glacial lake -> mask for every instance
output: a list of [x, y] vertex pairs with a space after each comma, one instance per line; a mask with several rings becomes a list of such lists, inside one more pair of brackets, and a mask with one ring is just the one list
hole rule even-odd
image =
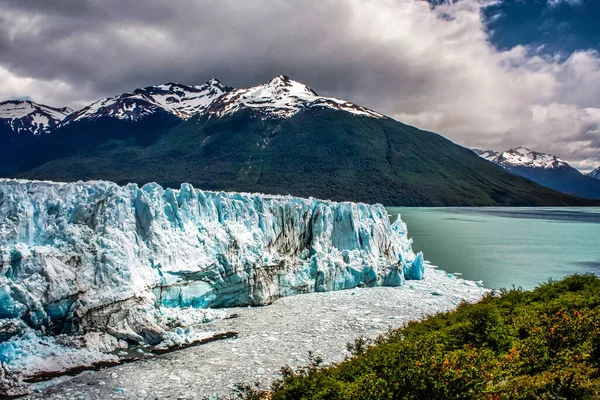
[[450, 273], [460, 273], [462, 278], [476, 281], [483, 280], [485, 286], [491, 288], [509, 288], [515, 286], [530, 289], [551, 278], [559, 278], [576, 273], [592, 273], [600, 275], [600, 208], [423, 208], [387, 207], [393, 221], [399, 213], [408, 226], [408, 235], [414, 240], [413, 251], [422, 251], [426, 260]]

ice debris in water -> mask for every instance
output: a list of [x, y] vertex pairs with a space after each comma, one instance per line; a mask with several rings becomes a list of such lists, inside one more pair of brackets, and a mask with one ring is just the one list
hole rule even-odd
[[[400, 218], [391, 226], [384, 206], [267, 195], [201, 191], [185, 183], [179, 190], [165, 189], [153, 182], [140, 187], [134, 184], [123, 186], [101, 181], [64, 183], [1, 179], [0, 184], [0, 319], [12, 322], [0, 330], [1, 340], [19, 340], [32, 329], [42, 333], [80, 335], [91, 332], [102, 332], [106, 337], [94, 346], [102, 350], [118, 347], [120, 341], [154, 345], [166, 342], [189, 341], [185, 328], [210, 317], [203, 310], [196, 320], [187, 312], [166, 312], [212, 307], [268, 304], [280, 297], [300, 293], [345, 289], [361, 286], [399, 286], [407, 279], [423, 279], [423, 256], [412, 252], [405, 225]], [[10, 362], [18, 352], [8, 345], [0, 349], [2, 358]], [[177, 326], [183, 327], [183, 335], [175, 331]]]

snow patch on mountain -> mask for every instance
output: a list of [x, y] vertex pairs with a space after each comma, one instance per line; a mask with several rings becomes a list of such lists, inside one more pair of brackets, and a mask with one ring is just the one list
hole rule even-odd
[[0, 103], [0, 122], [3, 122], [13, 132], [17, 134], [30, 133], [36, 135], [46, 132], [53, 128], [69, 114], [73, 111], [69, 108], [55, 108], [25, 100], [11, 100]]
[[249, 88], [232, 90], [214, 102], [205, 112], [210, 115], [222, 116], [234, 113], [242, 109], [252, 109], [260, 111], [265, 118], [288, 118], [305, 109], [314, 108], [328, 108], [348, 112], [356, 115], [380, 118], [385, 118], [383, 115], [371, 110], [340, 99], [320, 96], [306, 85], [293, 80], [286, 76], [280, 75], [261, 85]]
[[155, 113], [159, 110], [163, 110], [182, 119], [187, 119], [193, 115], [202, 111], [215, 100], [227, 92], [229, 88], [225, 87], [215, 78], [203, 85], [197, 86], [191, 86], [175, 83], [162, 84], [139, 89], [112, 97], [100, 100], [74, 113], [65, 120], [64, 125], [77, 121], [86, 120], [92, 120], [103, 117], [111, 117], [122, 120], [137, 121]]

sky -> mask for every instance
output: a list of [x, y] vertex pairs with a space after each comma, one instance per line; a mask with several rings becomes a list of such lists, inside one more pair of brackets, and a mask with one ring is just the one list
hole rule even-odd
[[484, 149], [505, 150], [518, 145], [557, 155], [585, 172], [600, 165], [600, 23], [600, 0], [277, 0], [1, 0], [0, 5], [0, 100], [27, 98], [46, 105], [80, 108], [98, 99], [142, 87], [171, 81], [199, 85], [214, 77], [229, 86], [242, 87], [257, 85], [281, 73], [306, 84], [321, 95], [338, 97], [371, 108], [406, 123], [442, 134], [460, 145]]

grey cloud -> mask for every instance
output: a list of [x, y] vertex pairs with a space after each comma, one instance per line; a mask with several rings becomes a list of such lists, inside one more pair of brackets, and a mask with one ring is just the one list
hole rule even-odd
[[[201, 83], [214, 76], [233, 86], [246, 86], [264, 81], [282, 72], [304, 82], [327, 94], [338, 94], [379, 107], [379, 98], [388, 97], [398, 92], [414, 92], [428, 79], [398, 68], [395, 60], [388, 53], [398, 50], [363, 42], [360, 36], [360, 25], [353, 33], [352, 14], [343, 2], [282, 1], [252, 2], [227, 1], [175, 2], [173, 9], [165, 9], [162, 2], [108, 1], [90, 2], [66, 13], [61, 12], [69, 2], [58, 2], [55, 9], [50, 1], [12, 2], [8, 10], [17, 15], [29, 14], [39, 19], [36, 32], [22, 31], [10, 39], [4, 33], [1, 48], [10, 53], [10, 57], [2, 58], [4, 66], [21, 76], [30, 76], [40, 79], [61, 79], [77, 85], [90, 84], [99, 97], [139, 86], [174, 80], [190, 83]], [[5, 33], [10, 27], [6, 20], [2, 23]]]

